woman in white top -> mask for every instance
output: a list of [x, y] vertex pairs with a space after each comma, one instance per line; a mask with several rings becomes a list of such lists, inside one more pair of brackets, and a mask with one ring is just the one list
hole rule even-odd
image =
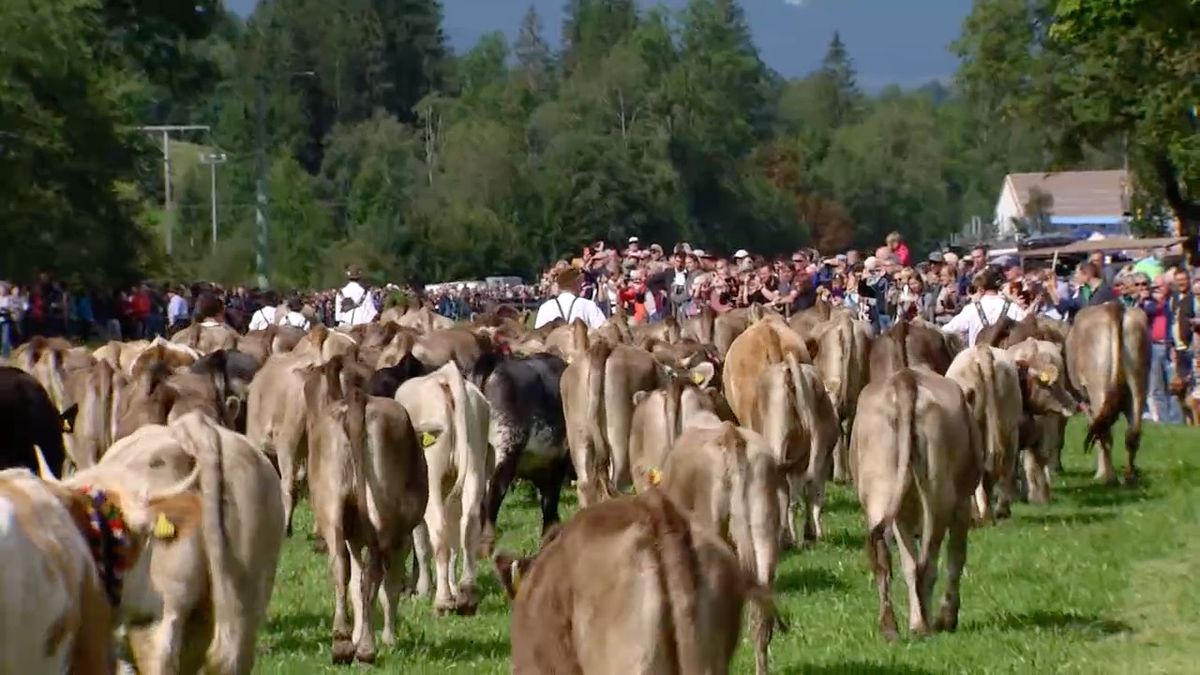
[[293, 296], [287, 300], [287, 307], [288, 311], [280, 321], [281, 325], [286, 325], [302, 329], [307, 331], [310, 326], [309, 319], [300, 312], [303, 306], [302, 301], [297, 297]]

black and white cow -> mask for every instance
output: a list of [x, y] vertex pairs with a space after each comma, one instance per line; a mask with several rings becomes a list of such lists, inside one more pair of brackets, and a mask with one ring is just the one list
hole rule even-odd
[[558, 506], [562, 484], [572, 470], [566, 442], [566, 431], [560, 389], [560, 379], [567, 364], [563, 359], [551, 354], [537, 354], [527, 357], [508, 357], [494, 354], [485, 356], [477, 363], [471, 379], [484, 393], [491, 407], [489, 439], [495, 454], [495, 465], [486, 490], [482, 541], [485, 554], [490, 555], [495, 537], [495, 526], [503, 499], [512, 482], [518, 477], [530, 480], [539, 491], [544, 531], [559, 521]]
[[61, 477], [65, 456], [63, 432], [73, 424], [77, 406], [73, 405], [60, 415], [46, 391], [34, 377], [16, 367], [0, 366], [0, 419], [6, 420], [5, 428], [0, 435], [0, 469], [24, 467], [36, 473], [39, 469], [34, 444], [40, 448], [48, 467], [57, 477]]

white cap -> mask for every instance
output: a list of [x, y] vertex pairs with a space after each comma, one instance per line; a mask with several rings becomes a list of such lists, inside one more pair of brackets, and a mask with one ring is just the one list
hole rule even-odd
[[735, 259], [749, 257], [749, 253], [744, 249], [738, 249], [733, 256]]
[[691, 254], [699, 258], [702, 258], [706, 256], [706, 252], [702, 249], [693, 249]]
[[878, 259], [874, 256], [870, 256], [864, 261], [863, 266], [865, 270], [872, 270], [878, 267], [879, 263]]
[[632, 236], [628, 238], [628, 243], [639, 243], [640, 239], [636, 236]]

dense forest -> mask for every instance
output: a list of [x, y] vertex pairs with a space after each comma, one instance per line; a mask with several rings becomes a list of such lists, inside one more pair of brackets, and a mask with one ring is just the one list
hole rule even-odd
[[[448, 48], [438, 0], [264, 0], [245, 22], [225, 11], [218, 0], [166, 4], [149, 0], [7, 0], [0, 4], [0, 184], [1, 272], [19, 280], [47, 267], [62, 276], [99, 281], [148, 276], [247, 282], [255, 279], [256, 180], [263, 178], [271, 284], [298, 287], [328, 285], [351, 260], [379, 279], [439, 279], [531, 273], [590, 240], [640, 235], [664, 243], [685, 239], [720, 251], [743, 247], [771, 253], [809, 244], [825, 251], [878, 243], [889, 230], [901, 230], [919, 251], [961, 229], [974, 215], [988, 219], [1005, 172], [1131, 164], [1137, 173], [1144, 213], [1168, 210], [1191, 225], [1200, 224], [1200, 140], [1193, 106], [1200, 103], [1197, 0], [978, 0], [954, 48], [963, 61], [955, 83], [866, 93], [856, 83], [853, 54], [832, 34], [821, 68], [803, 78], [784, 80], [761, 61], [738, 1], [693, 0], [680, 13], [646, 7], [632, 0], [568, 0], [561, 45], [548, 44], [540, 17], [530, 9], [511, 42], [499, 29], [462, 54]], [[137, 128], [149, 124], [201, 124], [211, 131], [177, 135], [171, 175], [175, 208], [165, 211], [160, 138]], [[220, 241], [210, 245], [210, 167], [200, 161], [218, 148], [226, 158], [216, 169]], [[164, 252], [167, 229], [174, 235], [172, 256]]]

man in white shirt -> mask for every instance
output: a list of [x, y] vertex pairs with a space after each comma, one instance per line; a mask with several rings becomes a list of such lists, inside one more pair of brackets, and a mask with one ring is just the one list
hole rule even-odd
[[262, 297], [263, 306], [254, 313], [249, 323], [248, 329], [252, 331], [259, 330], [265, 330], [267, 327], [276, 323], [276, 312], [277, 298], [274, 292], [268, 290]]
[[559, 273], [556, 280], [558, 295], [542, 304], [539, 309], [535, 320], [534, 329], [539, 328], [561, 317], [568, 323], [580, 318], [590, 329], [598, 328], [605, 323], [606, 317], [594, 302], [586, 298], [579, 297], [582, 284], [582, 274], [578, 269], [568, 268]]
[[350, 266], [347, 270], [348, 283], [338, 292], [335, 301], [335, 320], [339, 326], [352, 326], [370, 323], [375, 317], [377, 312], [374, 302], [366, 288], [359, 283], [361, 276], [361, 270], [355, 266]]
[[980, 332], [985, 328], [999, 321], [1002, 316], [1006, 315], [1014, 321], [1021, 321], [1025, 315], [1025, 311], [999, 293], [1002, 281], [999, 272], [988, 266], [973, 279], [981, 293], [965, 306], [960, 312], [941, 328], [944, 332], [956, 334], [967, 334], [967, 346], [974, 346]]
[[182, 295], [180, 289], [177, 288], [170, 291], [167, 311], [168, 317], [168, 326], [175, 326], [189, 320], [189, 310], [187, 301]]

